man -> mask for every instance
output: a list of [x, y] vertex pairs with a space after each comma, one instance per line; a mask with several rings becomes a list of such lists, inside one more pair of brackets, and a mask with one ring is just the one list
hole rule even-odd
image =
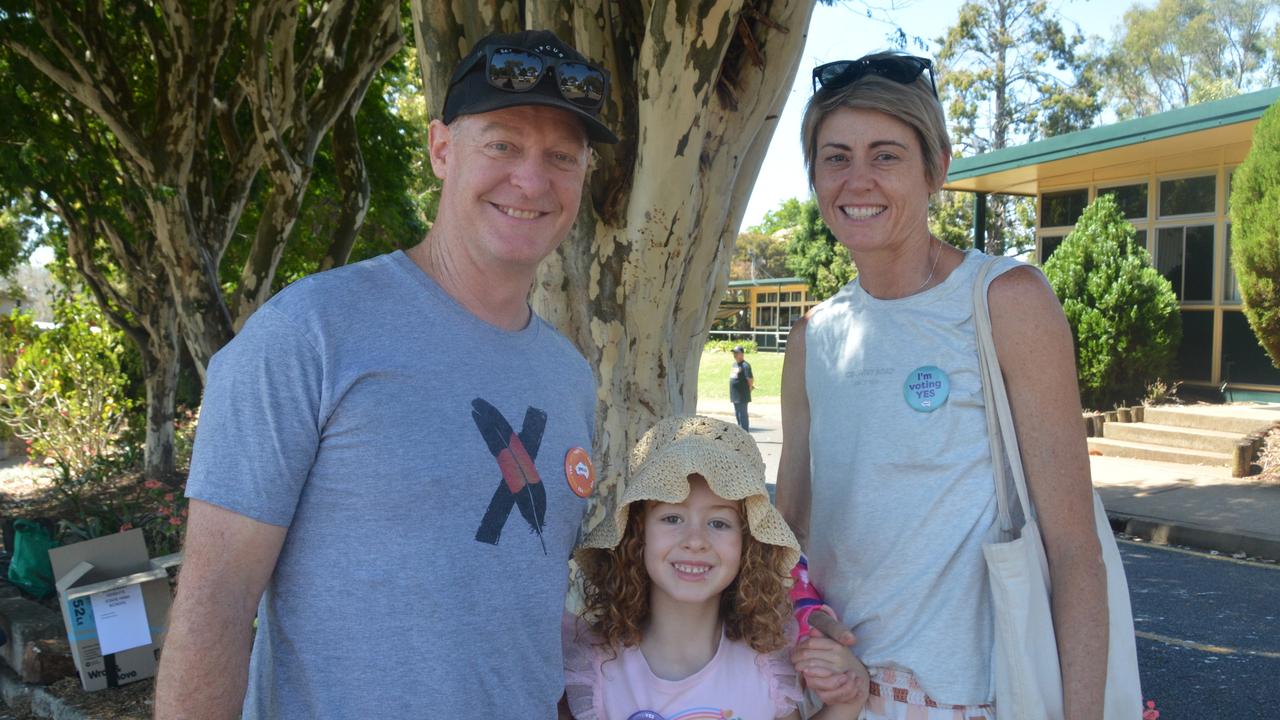
[[566, 236], [577, 214], [590, 158], [589, 141], [618, 141], [596, 117], [608, 93], [607, 75], [547, 31], [488, 36], [462, 60], [451, 79], [442, 119], [430, 123], [430, 158], [443, 184], [436, 221], [425, 240], [413, 248], [300, 280], [265, 304], [211, 364], [187, 492], [191, 500], [185, 559], [158, 681], [157, 718], [500, 718], [554, 718], [563, 687], [560, 624], [571, 552], [594, 479], [590, 458], [595, 402], [593, 372], [578, 352], [529, 308], [526, 300], [538, 265]]
[[754, 379], [751, 369], [750, 364], [745, 361], [744, 347], [740, 345], [734, 347], [732, 351], [734, 360], [730, 372], [730, 399], [734, 406], [738, 425], [745, 430], [749, 430], [748, 404], [751, 399], [751, 392], [754, 388]]

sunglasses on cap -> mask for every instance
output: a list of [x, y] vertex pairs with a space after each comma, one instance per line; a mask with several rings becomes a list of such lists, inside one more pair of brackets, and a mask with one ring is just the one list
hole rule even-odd
[[469, 72], [474, 63], [483, 59], [485, 79], [492, 88], [508, 92], [521, 93], [534, 89], [548, 71], [553, 73], [558, 91], [563, 99], [586, 110], [595, 111], [602, 106], [607, 85], [607, 76], [603, 70], [593, 65], [575, 60], [544, 55], [535, 51], [508, 47], [488, 47], [467, 68], [460, 68], [456, 75], [459, 82]]
[[938, 96], [930, 59], [908, 55], [891, 55], [875, 58], [865, 58], [857, 60], [844, 60], [827, 63], [813, 69], [813, 89], [815, 93], [820, 87], [841, 87], [849, 85], [868, 75], [876, 75], [903, 84], [910, 84], [927, 71], [933, 96]]

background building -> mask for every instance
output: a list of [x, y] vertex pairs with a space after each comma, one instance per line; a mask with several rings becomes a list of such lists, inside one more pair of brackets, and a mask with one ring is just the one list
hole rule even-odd
[[1184, 385], [1209, 391], [1221, 391], [1229, 399], [1280, 400], [1280, 374], [1259, 345], [1243, 313], [1239, 288], [1231, 269], [1229, 203], [1232, 173], [1249, 151], [1254, 127], [1265, 110], [1280, 98], [1279, 87], [1055, 137], [978, 156], [953, 161], [945, 188], [984, 194], [995, 193], [1034, 196], [1037, 200], [1037, 259], [1047, 259], [1073, 227], [1085, 207], [1100, 194], [1112, 193], [1151, 254], [1156, 267], [1172, 284], [1181, 308], [1183, 339], [1178, 355], [1179, 373]]

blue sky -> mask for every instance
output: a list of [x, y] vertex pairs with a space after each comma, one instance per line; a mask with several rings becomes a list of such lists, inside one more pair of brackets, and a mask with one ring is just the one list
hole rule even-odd
[[[795, 82], [753, 190], [742, 224], [743, 228], [759, 223], [764, 214], [788, 198], [807, 196], [808, 190], [799, 143], [799, 127], [804, 104], [811, 93], [811, 71], [816, 65], [840, 59], [852, 59], [890, 46], [888, 38], [895, 25], [866, 17], [867, 4], [846, 1], [833, 6], [819, 5], [815, 10]], [[889, 0], [891, 6], [872, 13], [889, 19], [909, 35], [931, 40], [941, 36], [957, 17], [962, 0]], [[1090, 0], [1062, 0], [1050, 3], [1062, 17], [1079, 25], [1086, 34], [1110, 39], [1125, 10], [1136, 4], [1151, 6], [1153, 2]], [[906, 49], [912, 53], [933, 56], [936, 45], [927, 50], [912, 45]]]

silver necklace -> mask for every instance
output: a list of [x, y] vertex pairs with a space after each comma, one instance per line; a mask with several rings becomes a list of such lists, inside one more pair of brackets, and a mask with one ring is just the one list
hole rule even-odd
[[913, 295], [922, 291], [931, 281], [934, 276], [941, 253], [941, 245], [940, 241], [936, 241], [930, 236], [931, 247], [935, 241], [938, 245], [937, 251], [934, 255], [934, 257], [929, 274], [922, 284], [908, 295]]

